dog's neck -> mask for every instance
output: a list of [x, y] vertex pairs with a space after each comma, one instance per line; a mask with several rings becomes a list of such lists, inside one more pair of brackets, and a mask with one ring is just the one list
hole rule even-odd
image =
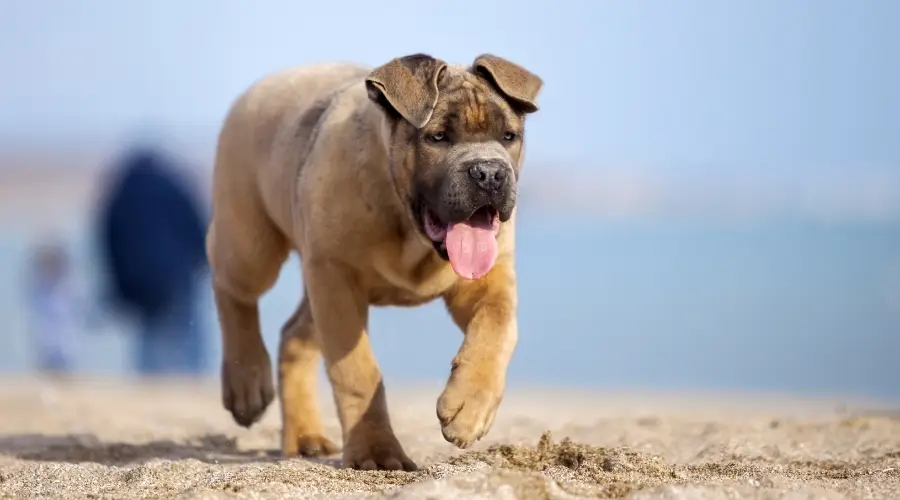
[[373, 154], [383, 157], [384, 161], [375, 163], [386, 166], [385, 181], [389, 183], [390, 190], [396, 194], [395, 198], [394, 209], [400, 231], [404, 235], [404, 239], [417, 239], [422, 246], [430, 249], [430, 244], [417, 228], [417, 222], [412, 216], [407, 208], [409, 202], [398, 188], [398, 183], [395, 177], [395, 166], [392, 161], [391, 148], [391, 141], [392, 125], [391, 121], [373, 102], [366, 107], [365, 116], [373, 122], [373, 129], [378, 138], [377, 142], [379, 150]]

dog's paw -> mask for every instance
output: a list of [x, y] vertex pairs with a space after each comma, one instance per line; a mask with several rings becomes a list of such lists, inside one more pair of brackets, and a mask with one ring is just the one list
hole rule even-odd
[[254, 356], [245, 355], [238, 359], [224, 361], [222, 367], [222, 389], [223, 405], [232, 415], [235, 422], [244, 427], [249, 427], [254, 423], [259, 420], [274, 397], [275, 393], [274, 389], [271, 362], [267, 353], [263, 352]]
[[282, 452], [285, 457], [293, 457], [297, 456], [310, 457], [321, 457], [335, 454], [341, 449], [330, 440], [320, 435], [306, 435], [284, 443]]
[[499, 384], [491, 385], [458, 376], [454, 373], [437, 403], [437, 415], [442, 427], [442, 433], [445, 439], [459, 448], [465, 449], [488, 433], [491, 427], [502, 397], [502, 389], [498, 388]]
[[344, 445], [343, 458], [344, 467], [361, 470], [398, 470], [413, 471], [417, 470], [417, 465], [408, 457], [397, 439], [389, 427], [371, 427], [364, 430], [358, 428], [351, 432], [351, 436]]

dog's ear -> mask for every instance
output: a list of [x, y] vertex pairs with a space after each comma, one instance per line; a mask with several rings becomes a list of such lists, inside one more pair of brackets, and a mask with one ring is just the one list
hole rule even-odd
[[438, 98], [438, 79], [442, 70], [447, 66], [445, 62], [425, 54], [414, 54], [394, 59], [373, 70], [366, 79], [366, 86], [369, 98], [388, 112], [394, 112], [417, 128], [421, 128], [430, 120]]
[[526, 113], [533, 113], [539, 109], [536, 100], [537, 96], [543, 85], [542, 79], [524, 68], [503, 58], [489, 54], [484, 54], [477, 57], [473, 64], [473, 69], [476, 73], [480, 73], [494, 83], [501, 93], [505, 95], [512, 104]]

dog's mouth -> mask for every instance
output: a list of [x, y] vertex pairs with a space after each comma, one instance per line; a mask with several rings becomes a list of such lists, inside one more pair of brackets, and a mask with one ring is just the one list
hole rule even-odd
[[445, 223], [430, 209], [423, 207], [421, 216], [424, 234], [432, 241], [437, 252], [450, 263], [455, 272], [461, 277], [467, 279], [479, 279], [486, 275], [494, 265], [498, 255], [497, 237], [500, 231], [500, 212], [492, 206], [486, 205], [475, 211], [468, 219], [453, 223]]

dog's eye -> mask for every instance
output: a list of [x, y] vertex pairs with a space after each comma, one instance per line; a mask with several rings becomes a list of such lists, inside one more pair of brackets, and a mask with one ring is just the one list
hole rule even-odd
[[438, 132], [428, 136], [428, 139], [433, 142], [441, 142], [445, 140], [446, 140], [446, 134], [443, 132]]
[[504, 135], [504, 140], [507, 141], [512, 141], [516, 139], [517, 135], [513, 132], [506, 132]]

